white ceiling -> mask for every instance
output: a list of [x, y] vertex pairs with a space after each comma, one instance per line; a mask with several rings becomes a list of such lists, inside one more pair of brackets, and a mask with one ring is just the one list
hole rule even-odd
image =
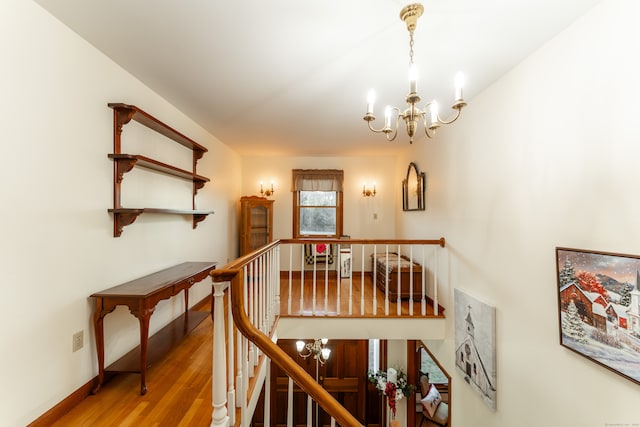
[[[247, 0], [240, 2], [228, 0], [34, 0], [124, 68], [240, 154], [313, 156], [387, 154], [409, 144], [403, 128], [394, 142], [387, 142], [382, 134], [373, 134], [362, 119], [366, 108], [366, 96], [370, 88], [376, 88], [377, 98], [375, 113], [379, 118], [374, 124], [379, 128], [385, 104], [404, 108], [407, 91], [408, 33], [398, 14], [407, 1], [383, 0], [302, 1], [298, 0]], [[473, 109], [473, 97], [596, 4], [600, 0], [428, 0], [415, 32], [415, 61], [419, 69], [418, 92], [424, 101], [437, 99], [443, 107], [453, 102], [453, 82], [456, 71], [462, 71], [466, 77], [465, 97]], [[415, 143], [426, 143], [423, 134]]]

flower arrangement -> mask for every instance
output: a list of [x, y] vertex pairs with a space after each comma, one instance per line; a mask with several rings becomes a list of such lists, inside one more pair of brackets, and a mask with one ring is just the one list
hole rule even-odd
[[387, 371], [378, 371], [374, 373], [370, 371], [368, 375], [369, 382], [373, 383], [381, 394], [387, 396], [392, 418], [395, 418], [396, 410], [396, 402], [410, 396], [413, 390], [413, 385], [409, 384], [406, 373], [400, 369], [389, 368]]

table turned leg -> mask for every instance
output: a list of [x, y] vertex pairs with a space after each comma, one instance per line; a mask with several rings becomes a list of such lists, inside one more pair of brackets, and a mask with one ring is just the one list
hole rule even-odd
[[92, 394], [97, 393], [104, 381], [104, 317], [115, 309], [115, 306], [107, 308], [104, 306], [104, 302], [102, 298], [96, 298], [96, 307], [94, 313], [94, 327], [98, 365], [98, 376], [97, 383], [91, 391]]
[[147, 365], [147, 355], [148, 345], [149, 327], [150, 319], [153, 309], [143, 310], [138, 317], [140, 325], [140, 363], [141, 383], [140, 394], [145, 395], [147, 391], [146, 381]]

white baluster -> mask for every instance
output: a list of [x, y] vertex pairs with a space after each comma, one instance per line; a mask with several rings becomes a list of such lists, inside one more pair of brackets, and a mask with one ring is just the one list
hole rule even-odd
[[409, 277], [409, 291], [410, 295], [409, 302], [409, 315], [413, 317], [413, 290], [414, 286], [413, 279], [413, 246], [410, 246], [410, 251], [409, 258], [410, 262]]
[[[235, 402], [235, 367], [234, 360], [235, 358], [233, 332], [234, 328], [232, 311], [231, 296], [232, 289], [229, 285], [227, 291], [228, 305], [227, 303], [228, 311], [227, 315], [228, 323], [229, 338], [228, 343], [228, 376], [227, 374], [228, 383], [227, 400], [232, 406]], [[235, 424], [235, 410], [230, 410], [228, 413], [230, 426]]]
[[373, 315], [375, 316], [377, 313], [377, 247], [378, 246], [374, 245], [373, 250], [373, 257], [372, 270], [373, 268], [372, 275], [372, 284], [373, 304]]
[[227, 415], [225, 377], [226, 379], [226, 358], [225, 337], [224, 314], [224, 304], [223, 299], [226, 283], [214, 283], [214, 309], [213, 336], [212, 373], [212, 406], [213, 406], [211, 427], [227, 427], [229, 419]]
[[[312, 314], [316, 315], [316, 297], [317, 275], [317, 257], [315, 254], [313, 257], [313, 267], [312, 290]], [[311, 253], [314, 254], [317, 247], [318, 246], [313, 246], [317, 244], [312, 244], [312, 246]]]
[[[364, 316], [365, 308], [365, 286], [364, 282], [365, 262], [365, 256], [364, 245], [361, 245], [361, 287], [360, 285], [361, 293], [361, 307], [360, 314]], [[352, 269], [353, 262], [353, 258], [350, 263], [351, 270], [351, 274], [353, 274], [353, 267]], [[351, 245], [352, 249], [351, 250], [353, 255], [353, 245]]]
[[[349, 280], [349, 293], [348, 310], [348, 314], [351, 316], [353, 312], [353, 276], [351, 271], [350, 269]], [[351, 265], [351, 258], [349, 264]]]
[[300, 304], [299, 311], [300, 309], [300, 314], [302, 314], [304, 307], [304, 275], [305, 261], [304, 244], [301, 244], [301, 262], [300, 283]]
[[271, 415], [270, 417], [271, 397], [271, 359], [267, 358], [265, 361], [266, 365], [266, 373], [264, 389], [265, 390], [264, 395], [265, 395], [264, 404], [264, 420], [263, 427], [270, 427], [270, 423]]
[[237, 338], [236, 353], [236, 378], [235, 382], [236, 386], [236, 394], [235, 407], [241, 407], [242, 403], [242, 396], [246, 394], [246, 392], [244, 389], [244, 379], [243, 374], [244, 362], [245, 350], [244, 352], [243, 337], [239, 330], [236, 334]]
[[288, 392], [287, 397], [288, 395], [287, 412], [287, 427], [293, 427], [293, 392], [293, 380], [289, 376], [288, 381]]
[[275, 301], [274, 322], [275, 320], [275, 316], [279, 316], [281, 313], [281, 293], [280, 266], [280, 246], [276, 246], [273, 269], [274, 278], [275, 296]]
[[[255, 325], [254, 318], [254, 308], [253, 275], [253, 262], [252, 262], [245, 266], [244, 267], [244, 286], [246, 298], [245, 299], [245, 306], [248, 310], [248, 317], [251, 323]], [[255, 346], [250, 340], [248, 343], [248, 356], [247, 360], [250, 366], [253, 366], [256, 358], [255, 353]], [[253, 377], [254, 373], [253, 369], [248, 369], [244, 372], [247, 372], [249, 377]]]
[[[325, 290], [325, 307], [324, 311], [326, 315], [328, 309], [327, 304], [328, 306], [328, 289], [329, 283], [328, 285], [329, 279], [329, 264], [327, 261], [325, 264], [325, 276], [324, 280]], [[328, 249], [329, 248], [331, 246], [327, 245]], [[339, 281], [338, 279], [338, 283], [339, 285]]]
[[292, 313], [292, 289], [293, 255], [293, 245], [289, 245], [289, 273], [288, 277], [289, 281], [288, 286], [288, 310], [287, 312], [290, 316]]
[[421, 266], [422, 264], [421, 277], [422, 294], [421, 303], [421, 313], [424, 317], [426, 314], [426, 297], [427, 293], [426, 272], [427, 270], [425, 262], [425, 254], [426, 246], [422, 244], [422, 255]]
[[385, 247], [386, 256], [386, 260], [384, 268], [384, 272], [385, 276], [384, 278], [385, 282], [385, 316], [389, 316], [389, 297], [388, 293], [389, 289], [389, 265], [390, 267], [389, 260], [389, 247], [387, 244]]
[[437, 246], [434, 246], [434, 312], [437, 317], [439, 311], [438, 304], [438, 268], [439, 261], [438, 256], [438, 250]]
[[[324, 288], [325, 292], [324, 305], [324, 309], [325, 315], [328, 311], [328, 287], [329, 289], [328, 280], [328, 263], [325, 263], [325, 273]], [[339, 286], [340, 282], [340, 278], [338, 275], [337, 286]], [[340, 269], [338, 269], [338, 274], [340, 271]]]
[[341, 312], [341, 283], [338, 283], [336, 289], [336, 313], [339, 315]]
[[396, 308], [397, 306], [396, 312], [399, 317], [401, 314], [401, 306], [402, 308], [401, 299], [401, 253], [400, 244], [398, 244], [397, 251], [397, 263], [398, 267], [397, 274], [397, 291]]

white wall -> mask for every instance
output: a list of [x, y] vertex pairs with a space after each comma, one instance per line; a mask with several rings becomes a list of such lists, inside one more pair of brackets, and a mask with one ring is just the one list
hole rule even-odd
[[[270, 198], [274, 200], [274, 239], [292, 238], [292, 212], [291, 169], [344, 169], [344, 233], [354, 238], [394, 238], [395, 216], [394, 201], [400, 197], [401, 180], [397, 182], [394, 174], [396, 159], [388, 157], [253, 157], [242, 156], [242, 195], [260, 195], [260, 180], [266, 185], [274, 180], [275, 194]], [[375, 197], [362, 197], [362, 182], [369, 183], [376, 181], [377, 193]]]
[[404, 161], [416, 161], [427, 173], [428, 208], [423, 214], [398, 216], [398, 237], [444, 235], [447, 240], [449, 265], [450, 307], [454, 286], [497, 307], [497, 413], [490, 412], [454, 368], [453, 317], [448, 317], [449, 340], [428, 343], [453, 378], [453, 421], [456, 426], [576, 426], [635, 425], [640, 422], [638, 408], [639, 386], [560, 346], [554, 247], [563, 246], [640, 255], [640, 223], [637, 217], [640, 201], [637, 194], [640, 131], [637, 125], [637, 100], [640, 96], [640, 28], [637, 24], [640, 8], [634, 0], [606, 0], [473, 100], [458, 122], [442, 130], [439, 138], [426, 144], [414, 143]]
[[[1, 220], [3, 227], [0, 248], [1, 293], [0, 304], [0, 335], [3, 341], [0, 356], [0, 425], [21, 426], [33, 421], [97, 374], [90, 294], [184, 261], [216, 260], [224, 264], [237, 249], [235, 238], [235, 205], [240, 193], [239, 157], [189, 119], [32, 2], [6, 0], [0, 3], [0, 52], [2, 67], [0, 115], [2, 119]], [[212, 180], [197, 196], [197, 207], [216, 211], [192, 231], [190, 219], [180, 217], [140, 217], [117, 238], [112, 237], [112, 219], [106, 210], [112, 206], [112, 164], [106, 154], [112, 151], [112, 110], [106, 107], [109, 101], [135, 104], [210, 149], [198, 165], [198, 172]], [[107, 365], [138, 343], [138, 321], [122, 306], [105, 318]], [[132, 205], [145, 193], [153, 204], [162, 192], [187, 204], [173, 207], [190, 208], [189, 185], [184, 183], [168, 182], [165, 190], [155, 193], [157, 174], [132, 172], [125, 177], [123, 200]], [[153, 333], [185, 309], [181, 297], [160, 304], [150, 322]], [[193, 289], [190, 301], [196, 303], [210, 292], [210, 283], [202, 282]], [[85, 347], [72, 354], [72, 333], [84, 330]], [[155, 153], [182, 162], [184, 153], [177, 154], [167, 145]], [[124, 147], [139, 132], [124, 130]]]

